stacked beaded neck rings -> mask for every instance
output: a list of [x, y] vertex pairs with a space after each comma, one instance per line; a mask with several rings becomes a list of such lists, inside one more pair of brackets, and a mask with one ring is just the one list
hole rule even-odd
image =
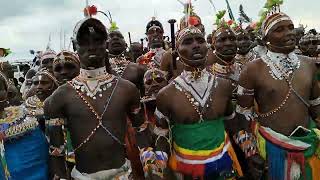
[[102, 67], [97, 69], [91, 70], [80, 69], [80, 75], [72, 80], [70, 83], [73, 88], [80, 91], [86, 95], [87, 96], [95, 100], [98, 93], [100, 98], [103, 97], [102, 92], [105, 91], [112, 86], [112, 83], [115, 78], [112, 74], [108, 74], [105, 67]]

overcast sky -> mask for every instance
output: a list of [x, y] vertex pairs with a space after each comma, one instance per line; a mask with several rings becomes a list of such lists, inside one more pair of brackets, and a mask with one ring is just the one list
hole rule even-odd
[[[65, 32], [66, 36], [65, 46], [68, 47], [75, 23], [83, 18], [83, 9], [85, 5], [85, 0], [10, 0], [0, 0], [1, 5], [0, 10], [0, 47], [11, 48], [13, 54], [7, 57], [8, 59], [25, 58], [30, 57], [29, 53], [29, 49], [44, 50], [48, 42], [50, 32], [51, 34], [51, 46], [56, 52], [60, 51], [63, 46], [60, 36], [61, 32]], [[145, 27], [148, 21], [155, 15], [157, 19], [161, 21], [165, 28], [165, 34], [170, 34], [169, 24], [167, 23], [168, 19], [180, 19], [183, 15], [183, 6], [176, 0], [89, 0], [89, 4], [97, 5], [98, 9], [104, 11], [109, 10], [112, 14], [113, 18], [117, 23], [127, 40], [129, 30], [133, 41], [139, 41], [140, 38], [144, 38]], [[320, 15], [319, 9], [320, 5], [320, 0], [286, 0], [282, 7], [282, 11], [290, 15], [296, 26], [300, 23], [306, 25], [310, 28], [320, 29], [320, 22], [318, 19]], [[245, 11], [252, 19], [257, 20], [259, 12], [264, 4], [266, 0], [229, 0], [232, 9], [235, 16], [238, 16], [239, 5], [243, 4]], [[193, 2], [195, 8], [195, 12], [201, 17], [206, 28], [206, 32], [211, 32], [213, 27], [214, 19], [214, 11], [208, 0], [197, 0]], [[212, 0], [218, 10], [226, 9], [225, 0]], [[107, 18], [101, 15], [95, 16], [106, 24], [107, 28], [109, 26]]]

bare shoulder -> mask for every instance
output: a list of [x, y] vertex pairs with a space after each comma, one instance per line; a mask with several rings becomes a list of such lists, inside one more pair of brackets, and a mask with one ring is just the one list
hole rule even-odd
[[67, 82], [66, 84], [59, 86], [52, 94], [49, 98], [63, 98], [68, 96], [68, 95], [73, 89]]
[[163, 55], [161, 59], [161, 62], [160, 69], [164, 71], [168, 71], [168, 68], [172, 61], [172, 49], [170, 49], [166, 51]]
[[313, 71], [313, 73], [316, 69], [316, 65], [317, 61], [315, 59], [305, 56], [301, 55], [297, 55], [299, 59], [301, 64], [300, 63], [300, 67], [302, 66], [305, 70], [309, 71]]
[[128, 93], [134, 93], [138, 91], [138, 90], [135, 84], [134, 84], [128, 80], [121, 78], [118, 79], [119, 83], [118, 81], [118, 86], [122, 88], [121, 89], [127, 92]]
[[227, 92], [233, 91], [234, 87], [232, 81], [229, 79], [224, 78], [220, 77], [216, 77], [216, 82], [215, 82], [217, 87], [222, 89]]
[[171, 97], [172, 96], [173, 88], [174, 88], [174, 84], [172, 83], [169, 84], [161, 89], [158, 93], [157, 96], [157, 100], [158, 98], [162, 98]]

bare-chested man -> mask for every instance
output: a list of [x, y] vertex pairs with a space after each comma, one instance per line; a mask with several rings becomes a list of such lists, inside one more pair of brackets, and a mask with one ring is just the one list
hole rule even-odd
[[237, 47], [238, 49], [237, 54], [235, 58], [235, 63], [239, 64], [240, 66], [240, 70], [243, 69], [243, 66], [247, 65], [245, 64], [255, 59], [256, 58], [256, 54], [253, 51], [253, 42], [249, 32], [241, 27], [240, 28], [236, 30], [236, 37]]
[[[165, 52], [161, 61], [161, 64], [160, 69], [163, 71], [168, 72], [168, 79], [173, 79], [181, 74], [183, 70], [184, 65], [183, 64], [180, 60], [178, 55], [176, 51], [172, 51], [172, 49], [170, 49]], [[185, 17], [188, 15], [183, 16], [180, 20], [180, 30], [181, 30], [188, 26], [189, 23], [199, 29], [203, 34], [204, 37], [205, 33], [205, 29], [200, 17], [194, 12], [191, 10], [189, 19]], [[209, 66], [213, 64], [214, 62], [213, 50], [211, 47], [211, 43], [209, 47], [208, 45], [208, 55], [207, 65]], [[173, 62], [173, 58], [176, 58], [176, 67], [174, 67]]]
[[133, 83], [137, 86], [137, 88], [141, 90], [143, 87], [143, 76], [146, 70], [143, 66], [139, 66], [138, 64], [134, 63], [132, 63], [128, 54], [126, 51], [127, 45], [124, 38], [122, 34], [119, 30], [114, 30], [109, 33], [108, 45], [109, 55], [109, 61], [112, 69], [122, 78], [128, 80]]
[[160, 68], [162, 57], [165, 52], [164, 45], [164, 35], [163, 37], [164, 31], [163, 26], [159, 21], [154, 18], [147, 24], [146, 29], [146, 33], [148, 40], [148, 45], [149, 51], [145, 54], [141, 56], [137, 59], [137, 63], [138, 63], [145, 66], [149, 69], [154, 68]]
[[[76, 158], [76, 166], [72, 171], [71, 175], [75, 180], [86, 179], [106, 179], [121, 178], [128, 179], [130, 172], [130, 162], [126, 159], [124, 139], [125, 135], [127, 118], [133, 119], [140, 109], [139, 96], [139, 92], [135, 85], [127, 81], [106, 72], [105, 66], [107, 33], [105, 27], [99, 20], [92, 18], [86, 18], [78, 23], [75, 28], [74, 33], [73, 42], [80, 59], [80, 75], [66, 84], [59, 87], [45, 102], [45, 114], [52, 118], [65, 118], [64, 124], [69, 129]], [[59, 178], [65, 178], [64, 161], [63, 157], [57, 155], [56, 160], [56, 165], [53, 170]], [[51, 141], [57, 141], [57, 146], [52, 148], [59, 149], [62, 134], [51, 137]], [[133, 126], [139, 126], [140, 122], [136, 121], [132, 121]]]
[[[263, 40], [268, 51], [258, 59], [249, 62], [241, 74], [239, 82], [238, 95], [238, 104], [236, 110], [241, 119], [250, 121], [254, 119], [256, 123], [253, 130], [257, 138], [259, 154], [267, 162], [268, 172], [267, 178], [273, 180], [296, 179], [304, 178], [309, 179], [319, 179], [319, 158], [316, 154], [319, 143], [319, 130], [314, 128], [315, 126], [311, 119], [315, 120], [317, 127], [319, 128], [320, 92], [315, 79], [316, 69], [315, 63], [306, 57], [298, 56], [293, 52], [295, 49], [295, 42], [294, 25], [290, 18], [285, 14], [280, 12], [279, 4], [275, 3], [271, 7], [267, 17], [263, 22], [261, 27]], [[243, 132], [236, 135], [236, 142], [242, 143], [242, 138], [246, 136], [248, 133]], [[255, 109], [257, 116], [253, 116], [253, 109]]]
[[235, 177], [237, 174], [241, 176], [242, 172], [224, 127], [224, 120], [231, 119], [235, 116], [231, 106], [231, 96], [233, 87], [230, 80], [215, 76], [206, 70], [206, 65], [208, 49], [206, 45], [206, 41], [200, 30], [194, 26], [190, 26], [180, 31], [177, 37], [176, 49], [184, 66], [184, 71], [167, 86], [160, 91], [157, 97], [157, 109], [155, 113], [158, 120], [157, 126], [153, 132], [158, 136], [156, 145], [158, 154], [159, 149], [168, 153], [165, 157], [169, 156], [169, 167], [175, 172], [177, 179], [214, 179]]

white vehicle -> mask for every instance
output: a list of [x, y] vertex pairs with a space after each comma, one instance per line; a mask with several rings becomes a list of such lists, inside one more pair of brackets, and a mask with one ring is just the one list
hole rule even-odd
[[21, 85], [23, 83], [24, 79], [24, 77], [27, 71], [32, 67], [33, 61], [31, 60], [27, 60], [21, 59], [23, 60], [16, 60], [11, 62], [9, 61], [13, 68], [14, 74], [14, 78], [17, 79], [19, 84]]

